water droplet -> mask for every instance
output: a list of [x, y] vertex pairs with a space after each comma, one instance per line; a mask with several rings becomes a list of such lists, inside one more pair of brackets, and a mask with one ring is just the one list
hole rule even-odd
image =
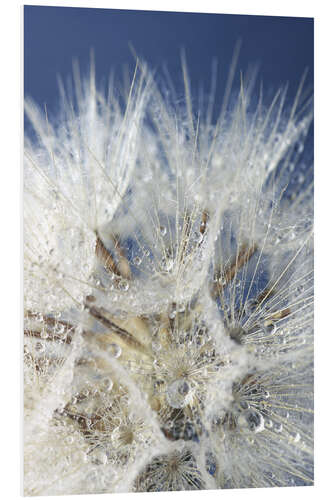
[[122, 351], [121, 347], [117, 344], [116, 343], [112, 343], [108, 348], [108, 352], [115, 358], [119, 358], [122, 352]]
[[40, 333], [41, 340], [42, 339], [47, 339], [49, 336], [46, 330], [42, 330]]
[[72, 444], [74, 441], [74, 437], [70, 435], [68, 436], [67, 436], [65, 440], [66, 444]]
[[162, 269], [166, 272], [170, 272], [172, 269], [174, 265], [174, 260], [171, 258], [163, 258], [161, 264]]
[[202, 242], [203, 238], [203, 234], [199, 232], [195, 232], [194, 235], [194, 239], [196, 242], [196, 243], [200, 244]]
[[127, 291], [129, 288], [129, 284], [127, 280], [123, 279], [121, 280], [120, 280], [118, 285], [118, 289], [122, 291]]
[[55, 333], [58, 335], [61, 335], [65, 333], [65, 326], [61, 324], [58, 324], [55, 329]]
[[245, 310], [248, 315], [249, 315], [255, 311], [257, 304], [255, 300], [248, 300], [245, 305]]
[[252, 431], [255, 433], [262, 432], [265, 428], [265, 422], [263, 417], [261, 413], [260, 413], [256, 410], [252, 408], [243, 412], [242, 413], [239, 418], [239, 424], [242, 426], [246, 426]]
[[152, 343], [152, 349], [155, 351], [160, 351], [162, 346], [160, 342], [153, 340]]
[[179, 394], [183, 395], [187, 395], [189, 393], [190, 389], [190, 387], [187, 381], [182, 381], [178, 386], [178, 390]]
[[296, 433], [295, 437], [294, 435], [294, 440], [292, 440], [296, 443], [300, 441], [300, 434], [298, 433]]
[[137, 257], [134, 257], [133, 262], [136, 266], [139, 266], [141, 264], [142, 260], [139, 256], [135, 256]]
[[277, 423], [279, 424], [276, 424], [275, 428], [276, 432], [281, 433], [283, 430], [283, 424], [281, 423]]
[[45, 347], [43, 343], [39, 342], [37, 342], [35, 346], [36, 351], [39, 353], [41, 353], [45, 351]]
[[113, 382], [111, 378], [107, 377], [105, 377], [102, 381], [102, 385], [104, 390], [108, 392], [112, 390], [113, 386]]
[[192, 398], [193, 392], [189, 384], [185, 379], [181, 378], [176, 380], [169, 385], [166, 392], [166, 398], [168, 403], [171, 407], [179, 409], [179, 408], [183, 408], [188, 405]]
[[299, 143], [298, 148], [298, 153], [302, 153], [304, 149], [304, 145], [303, 143]]
[[277, 325], [272, 322], [264, 322], [262, 326], [262, 329], [264, 333], [268, 335], [272, 335], [276, 333], [277, 329]]
[[160, 232], [161, 236], [165, 236], [167, 232], [167, 228], [164, 226], [160, 226]]
[[90, 393], [90, 390], [87, 388], [83, 389], [81, 393], [83, 395], [81, 396], [88, 397]]
[[174, 319], [176, 317], [177, 311], [177, 304], [172, 304], [170, 307], [169, 313], [168, 315], [170, 319]]

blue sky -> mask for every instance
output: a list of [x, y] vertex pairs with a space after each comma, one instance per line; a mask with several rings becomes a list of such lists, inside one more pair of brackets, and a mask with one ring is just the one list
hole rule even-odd
[[42, 106], [46, 103], [50, 112], [56, 112], [58, 95], [57, 74], [64, 78], [71, 74], [73, 58], [77, 58], [83, 71], [88, 69], [90, 48], [95, 50], [97, 80], [108, 77], [111, 68], [121, 76], [123, 65], [134, 66], [134, 60], [129, 47], [129, 42], [158, 74], [166, 63], [178, 93], [182, 94], [180, 56], [181, 47], [185, 48], [192, 88], [197, 89], [202, 83], [205, 90], [209, 91], [212, 63], [213, 57], [218, 59], [218, 73], [217, 96], [221, 98], [236, 41], [241, 39], [242, 43], [237, 70], [246, 71], [250, 63], [259, 63], [258, 80], [264, 82], [264, 88], [276, 89], [288, 80], [290, 89], [289, 96], [292, 101], [304, 70], [308, 68], [307, 85], [313, 87], [313, 19], [305, 18], [250, 16], [214, 14], [200, 14], [77, 8], [24, 6], [24, 85], [25, 95], [29, 95]]

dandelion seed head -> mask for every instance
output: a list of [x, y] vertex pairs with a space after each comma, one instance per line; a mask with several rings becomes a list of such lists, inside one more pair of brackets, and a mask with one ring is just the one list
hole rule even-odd
[[25, 491], [28, 495], [283, 486], [313, 483], [312, 425], [313, 315], [312, 171], [303, 148], [312, 119], [312, 103], [299, 92], [291, 111], [285, 109], [285, 89], [280, 89], [266, 108], [260, 100], [254, 106], [253, 82], [242, 82], [238, 97], [230, 101], [215, 124], [204, 109], [194, 112], [184, 61], [185, 106], [170, 102], [143, 63], [138, 62], [132, 82], [126, 89], [124, 101], [109, 90], [108, 94], [96, 86], [93, 65], [89, 81], [81, 80], [76, 72], [73, 96], [62, 87], [60, 116], [54, 121], [27, 99], [26, 112], [36, 132], [35, 140], [26, 139], [24, 172], [25, 374]]

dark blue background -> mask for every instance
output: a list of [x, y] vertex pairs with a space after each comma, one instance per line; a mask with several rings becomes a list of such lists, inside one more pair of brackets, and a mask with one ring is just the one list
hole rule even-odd
[[72, 73], [72, 62], [74, 57], [79, 60], [81, 69], [87, 70], [89, 63], [89, 52], [92, 47], [95, 53], [97, 80], [108, 76], [112, 67], [121, 76], [123, 64], [127, 63], [134, 68], [134, 59], [129, 48], [130, 41], [137, 52], [158, 72], [165, 62], [174, 81], [177, 91], [183, 93], [181, 81], [180, 48], [185, 48], [192, 88], [197, 90], [201, 81], [205, 90], [209, 91], [212, 61], [215, 56], [218, 60], [218, 76], [217, 97], [221, 99], [234, 48], [238, 39], [242, 39], [242, 44], [237, 71], [247, 69], [250, 63], [259, 63], [259, 81], [264, 81], [264, 88], [276, 88], [289, 81], [289, 99], [293, 98], [304, 70], [308, 68], [307, 84], [311, 89], [313, 85], [313, 19], [307, 18], [273, 17], [237, 15], [176, 13], [77, 8], [24, 6], [24, 82], [25, 94], [30, 96], [42, 106], [46, 103], [50, 112], [55, 111], [58, 97], [57, 74], [65, 78]]

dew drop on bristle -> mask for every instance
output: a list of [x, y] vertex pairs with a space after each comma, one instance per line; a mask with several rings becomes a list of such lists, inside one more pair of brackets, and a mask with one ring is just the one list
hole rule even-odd
[[242, 412], [239, 418], [239, 424], [246, 427], [253, 432], [256, 433], [263, 431], [265, 428], [265, 422], [263, 417], [261, 413], [257, 411], [252, 408], [249, 409]]
[[118, 285], [118, 289], [122, 291], [127, 291], [129, 288], [129, 284], [127, 280], [123, 279], [121, 280], [120, 280]]
[[45, 351], [45, 347], [43, 343], [37, 342], [35, 346], [36, 351], [39, 353], [41, 353]]
[[245, 312], [249, 315], [253, 313], [256, 309], [257, 305], [255, 300], [248, 300], [245, 305]]
[[112, 343], [108, 348], [108, 352], [115, 358], [119, 358], [121, 355], [122, 351], [121, 347], [117, 344], [116, 343]]
[[136, 256], [135, 258], [134, 256], [133, 263], [137, 266], [139, 266], [141, 264], [142, 260], [140, 257]]
[[185, 379], [181, 378], [176, 380], [168, 385], [166, 392], [166, 397], [168, 404], [172, 407], [177, 409], [184, 408], [191, 401], [192, 397], [192, 392], [189, 383]]
[[300, 440], [300, 434], [298, 433], [296, 433], [294, 437], [294, 443], [298, 443]]
[[174, 265], [174, 260], [171, 258], [163, 258], [161, 264], [162, 270], [165, 272], [170, 272], [172, 269]]
[[194, 241], [198, 244], [200, 244], [203, 240], [203, 234], [199, 232], [195, 232], [194, 235]]
[[277, 326], [275, 323], [271, 322], [270, 323], [264, 322], [261, 327], [263, 331], [266, 335], [271, 335], [275, 334], [277, 330]]
[[113, 382], [111, 378], [109, 377], [105, 377], [102, 381], [102, 386], [104, 390], [108, 392], [112, 390], [113, 386]]

